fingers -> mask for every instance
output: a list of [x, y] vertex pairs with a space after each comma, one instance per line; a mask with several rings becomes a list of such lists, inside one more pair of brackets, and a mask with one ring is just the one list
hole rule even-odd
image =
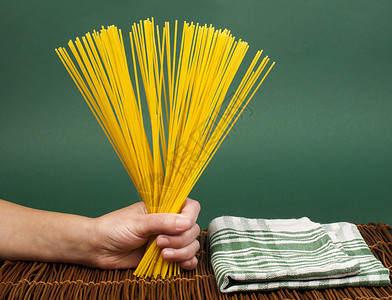
[[200, 231], [200, 228], [196, 223], [191, 229], [179, 235], [174, 236], [160, 235], [158, 236], [156, 241], [158, 246], [159, 247], [163, 248], [162, 253], [162, 257], [166, 260], [176, 261], [180, 262], [180, 266], [184, 269], [189, 270], [196, 268], [198, 261], [195, 256], [200, 247], [199, 243], [196, 239]]
[[199, 249], [200, 245], [198, 241], [194, 240], [191, 244], [183, 248], [178, 249], [170, 248], [166, 248], [162, 250], [162, 258], [168, 261], [172, 261], [185, 262], [193, 259], [193, 258]]
[[195, 255], [200, 248], [200, 244], [196, 239], [200, 231], [200, 227], [196, 223], [200, 210], [200, 205], [197, 201], [187, 198], [181, 213], [181, 215], [188, 217], [193, 226], [188, 230], [178, 235], [173, 236], [169, 235], [159, 235], [157, 238], [157, 245], [162, 248], [162, 258], [169, 261], [175, 261], [179, 262], [182, 269], [191, 270], [197, 267], [198, 261]]
[[195, 256], [200, 247], [199, 243], [196, 239], [200, 232], [200, 228], [196, 223], [198, 215], [200, 211], [200, 205], [197, 201], [187, 198], [180, 214], [169, 214], [165, 213], [149, 214], [139, 216], [141, 220], [137, 224], [137, 235], [147, 237], [153, 235], [157, 235], [156, 243], [162, 250], [162, 258], [168, 261], [175, 261], [179, 262], [181, 267], [188, 270], [194, 269], [197, 265], [198, 261]]
[[189, 229], [193, 226], [190, 219], [184, 215], [167, 213], [157, 213], [155, 214], [149, 214], [141, 216], [140, 217], [141, 220], [136, 224], [136, 231], [139, 236], [148, 237], [152, 235], [165, 234], [171, 235], [175, 235], [185, 231]]
[[196, 223], [199, 213], [201, 208], [199, 202], [189, 198], [187, 198], [185, 202], [184, 206], [181, 212], [181, 215], [183, 215], [189, 218], [192, 224]]
[[192, 270], [196, 268], [198, 263], [198, 260], [195, 256], [191, 259], [180, 263], [181, 268], [188, 270]]
[[194, 224], [192, 228], [178, 235], [159, 235], [157, 238], [156, 242], [158, 247], [163, 248], [173, 248], [177, 249], [182, 248], [189, 245], [190, 244], [195, 240], [200, 232], [200, 227], [196, 224]]
[[196, 222], [198, 215], [200, 211], [200, 205], [197, 201], [187, 198], [185, 202], [184, 206], [180, 214], [162, 213], [151, 214], [147, 214], [139, 216], [140, 219], [136, 226], [137, 236], [147, 237], [153, 235], [165, 234], [168, 235], [177, 235], [187, 231], [193, 227]]

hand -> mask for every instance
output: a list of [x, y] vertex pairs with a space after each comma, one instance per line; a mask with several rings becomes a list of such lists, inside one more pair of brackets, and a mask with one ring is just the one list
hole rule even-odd
[[162, 248], [162, 256], [164, 260], [180, 262], [180, 266], [184, 269], [190, 270], [195, 268], [198, 262], [195, 256], [200, 247], [199, 243], [196, 239], [200, 231], [200, 229], [196, 222], [200, 210], [200, 206], [197, 201], [187, 198], [184, 206], [180, 214], [148, 214], [145, 205], [141, 202], [132, 205], [105, 215], [94, 220], [95, 223], [91, 232], [91, 237], [94, 241], [93, 254], [91, 265], [97, 267], [108, 269], [117, 268], [125, 268], [136, 267], [140, 261], [144, 253], [147, 242], [150, 236], [157, 236], [156, 242], [158, 247]]

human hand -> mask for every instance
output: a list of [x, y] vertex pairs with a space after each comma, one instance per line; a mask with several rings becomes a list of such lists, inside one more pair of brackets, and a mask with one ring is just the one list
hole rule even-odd
[[148, 239], [152, 236], [157, 235], [156, 243], [158, 247], [162, 248], [162, 257], [166, 260], [179, 262], [182, 268], [190, 270], [195, 268], [198, 262], [195, 256], [200, 247], [199, 243], [196, 239], [200, 231], [199, 227], [196, 223], [197, 218], [200, 211], [200, 205], [197, 201], [187, 198], [184, 206], [180, 214], [170, 214], [166, 213], [148, 214], [144, 203], [140, 202], [105, 215], [95, 219], [91, 232], [91, 239], [93, 240], [92, 255], [90, 265], [107, 269], [136, 267], [140, 261], [144, 253]]

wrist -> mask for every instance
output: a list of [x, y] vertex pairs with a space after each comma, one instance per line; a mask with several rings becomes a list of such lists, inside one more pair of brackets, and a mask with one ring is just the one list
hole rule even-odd
[[47, 244], [46, 250], [41, 252], [41, 260], [44, 261], [68, 263], [87, 265], [92, 266], [94, 257], [93, 253], [94, 249], [94, 219], [70, 214], [50, 213], [47, 215], [48, 219], [43, 223], [51, 224], [51, 226], [39, 226], [41, 230], [39, 235], [42, 237], [41, 245]]
[[95, 267], [96, 263], [97, 238], [96, 219], [92, 218], [82, 217], [82, 218], [70, 233], [72, 240], [68, 243], [69, 247], [65, 252], [67, 257], [63, 260], [73, 263], [85, 265]]

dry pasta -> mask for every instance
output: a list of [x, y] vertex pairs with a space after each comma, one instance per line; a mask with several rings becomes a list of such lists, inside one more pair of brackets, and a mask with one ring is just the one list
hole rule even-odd
[[[274, 65], [269, 63], [268, 56], [261, 58], [262, 51], [258, 51], [233, 95], [227, 99], [228, 90], [249, 47], [247, 43], [232, 36], [229, 30], [219, 30], [211, 26], [183, 22], [182, 38], [178, 38], [178, 24], [176, 20], [172, 37], [168, 21], [161, 31], [152, 18], [134, 24], [129, 34], [130, 46], [128, 62], [121, 29], [113, 25], [82, 37], [68, 43], [73, 59], [62, 46], [55, 50], [95, 116], [123, 164], [147, 208], [149, 213], [180, 213], [187, 196], [229, 132]], [[179, 263], [163, 261], [154, 239], [151, 239], [135, 274], [142, 277], [170, 277], [179, 274]], [[150, 125], [145, 123], [143, 110], [148, 110]]]

